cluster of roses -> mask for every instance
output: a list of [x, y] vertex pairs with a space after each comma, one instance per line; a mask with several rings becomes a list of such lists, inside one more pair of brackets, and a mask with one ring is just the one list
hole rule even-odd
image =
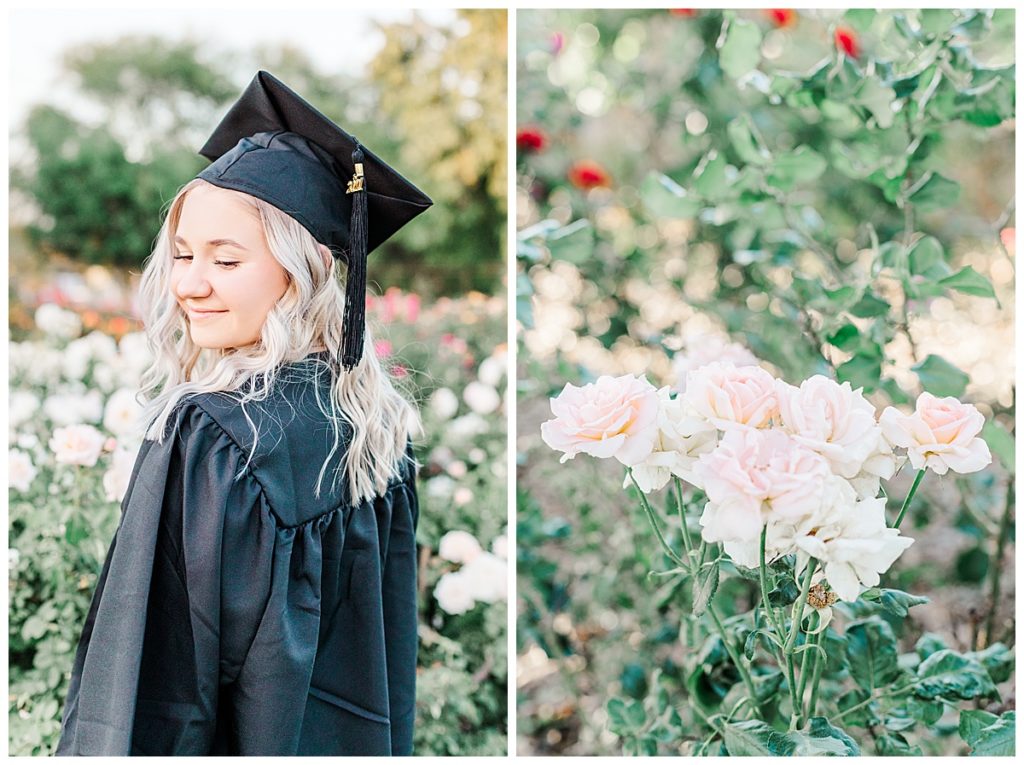
[[465, 530], [451, 530], [440, 539], [438, 553], [440, 558], [462, 566], [457, 571], [448, 571], [440, 577], [434, 590], [434, 595], [443, 611], [453, 615], [469, 612], [478, 602], [491, 603], [507, 600], [507, 537], [503, 534], [492, 542], [492, 552], [484, 551], [475, 536]]
[[[878, 497], [881, 479], [890, 479], [904, 458], [917, 470], [966, 473], [980, 470], [992, 461], [987, 444], [978, 437], [985, 420], [975, 407], [951, 397], [939, 398], [923, 392], [910, 415], [888, 406], [877, 421], [875, 409], [859, 390], [817, 374], [796, 387], [777, 379], [759, 366], [714, 362], [688, 371], [681, 393], [655, 388], [642, 376], [603, 377], [581, 388], [569, 384], [550, 402], [555, 418], [542, 425], [542, 438], [551, 448], [564, 452], [563, 462], [579, 453], [616, 458], [629, 468], [626, 485], [633, 479], [645, 494], [663, 488], [673, 475], [703, 490], [708, 499], [700, 519], [703, 540], [720, 543], [736, 564], [753, 568], [759, 567], [761, 534], [765, 527], [765, 562], [795, 553], [800, 572], [811, 557], [823, 564], [816, 573], [841, 600], [854, 601], [864, 588], [878, 585], [882, 575], [913, 541], [886, 524], [885, 497]], [[905, 458], [896, 449], [906, 449]]]

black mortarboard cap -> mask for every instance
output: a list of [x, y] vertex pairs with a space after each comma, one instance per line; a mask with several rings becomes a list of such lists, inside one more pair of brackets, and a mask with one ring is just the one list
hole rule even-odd
[[230, 109], [199, 153], [213, 162], [197, 176], [220, 187], [244, 192], [270, 203], [302, 224], [315, 238], [345, 260], [348, 268], [342, 363], [349, 370], [362, 358], [367, 254], [433, 203], [429, 198], [397, 172], [267, 71], [259, 71], [237, 102]]

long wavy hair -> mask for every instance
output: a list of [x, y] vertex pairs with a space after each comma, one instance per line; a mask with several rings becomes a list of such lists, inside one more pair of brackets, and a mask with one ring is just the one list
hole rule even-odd
[[[324, 258], [324, 249], [300, 223], [272, 205], [242, 192], [220, 189], [244, 202], [261, 221], [268, 248], [287, 274], [287, 290], [268, 313], [258, 341], [249, 346], [229, 349], [204, 349], [192, 343], [186, 317], [172, 292], [170, 277], [176, 247], [173, 241], [187, 193], [208, 182], [197, 178], [182, 187], [171, 202], [151, 256], [147, 259], [141, 280], [140, 297], [145, 329], [155, 359], [142, 377], [141, 394], [145, 404], [146, 439], [162, 442], [174, 409], [188, 395], [207, 392], [232, 393], [253, 429], [254, 438], [250, 460], [261, 434], [245, 409], [247, 403], [267, 399], [284, 365], [303, 359], [320, 348], [329, 351], [330, 395], [326, 400], [317, 394], [318, 405], [333, 425], [333, 447], [320, 471], [315, 491], [318, 497], [331, 460], [340, 448], [346, 448], [331, 481], [332, 490], [346, 477], [350, 501], [357, 502], [379, 496], [400, 474], [409, 433], [419, 430], [418, 412], [398, 391], [375, 354], [369, 326], [365, 335], [365, 351], [359, 364], [348, 373], [340, 368], [345, 293], [336, 258]], [[307, 365], [314, 375], [323, 372], [322, 365]]]

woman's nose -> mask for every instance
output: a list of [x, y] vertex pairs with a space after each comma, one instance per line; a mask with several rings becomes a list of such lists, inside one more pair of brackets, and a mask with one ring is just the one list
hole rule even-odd
[[204, 297], [208, 296], [212, 290], [211, 286], [206, 276], [204, 266], [200, 263], [193, 261], [187, 268], [175, 286], [175, 291], [178, 297], [182, 299]]

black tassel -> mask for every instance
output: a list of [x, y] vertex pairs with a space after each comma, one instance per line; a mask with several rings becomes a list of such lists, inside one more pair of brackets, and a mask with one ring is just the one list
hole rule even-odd
[[346, 300], [343, 324], [343, 344], [342, 365], [346, 371], [351, 371], [361, 360], [364, 342], [366, 296], [366, 282], [368, 215], [363, 164], [364, 157], [361, 147], [358, 143], [352, 154], [355, 171], [352, 179], [348, 185], [348, 192], [353, 195], [349, 237]]

